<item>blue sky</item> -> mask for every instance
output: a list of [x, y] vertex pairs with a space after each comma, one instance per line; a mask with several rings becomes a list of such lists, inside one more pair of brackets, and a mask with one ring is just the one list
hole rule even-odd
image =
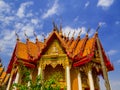
[[[112, 89], [113, 90], [119, 90], [120, 80], [120, 76], [119, 78], [120, 72], [120, 30], [120, 0], [94, 0], [94, 3], [93, 0], [0, 0], [0, 56], [2, 60], [3, 65], [7, 67], [8, 64], [16, 42], [16, 38], [15, 33], [16, 31], [20, 37], [21, 41], [25, 42], [25, 39], [24, 32], [29, 36], [30, 40], [35, 41], [35, 37], [33, 35], [33, 31], [36, 32], [37, 36], [38, 36], [39, 40], [43, 40], [42, 34], [48, 35], [52, 30], [53, 27], [52, 24], [53, 19], [57, 24], [59, 28], [60, 24], [61, 23], [62, 23], [63, 31], [67, 36], [68, 31], [74, 32], [75, 29], [75, 34], [77, 37], [77, 34], [82, 27], [82, 32], [81, 37], [84, 37], [86, 32], [88, 28], [92, 28], [89, 34], [90, 38], [94, 33], [96, 28], [97, 28], [98, 24], [101, 24], [101, 27], [99, 31], [99, 37], [106, 52], [109, 57], [115, 68], [114, 72], [109, 72], [109, 77]], [[102, 90], [105, 90], [102, 84]]]

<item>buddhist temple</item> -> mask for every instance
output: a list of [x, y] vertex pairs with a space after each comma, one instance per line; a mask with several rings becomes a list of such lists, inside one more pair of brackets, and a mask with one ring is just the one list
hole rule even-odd
[[56, 25], [54, 25], [53, 29], [50, 33], [48, 37], [44, 37], [44, 41], [42, 41], [38, 40], [37, 35], [35, 35], [36, 41], [37, 42], [32, 42], [26, 34], [26, 42], [22, 42], [17, 35], [17, 39], [15, 47], [11, 58], [7, 69], [7, 74], [8, 74], [5, 79], [6, 71], [5, 73], [3, 69], [0, 65], [0, 86], [2, 81], [4, 85], [7, 80], [8, 80], [6, 90], [9, 90], [13, 83], [22, 83], [22, 76], [23, 78], [21, 71], [22, 70], [20, 65], [21, 61], [24, 65], [26, 67], [31, 70], [31, 76], [33, 80], [39, 75], [41, 75], [44, 80], [46, 80], [52, 75], [57, 72], [60, 72], [62, 76], [60, 83], [60, 90], [64, 90], [65, 87], [66, 89], [67, 90], [101, 90], [99, 82], [99, 78], [100, 74], [102, 76], [105, 83], [106, 90], [110, 90], [110, 86], [108, 76], [108, 72], [114, 70], [114, 68], [106, 54], [100, 41], [98, 35], [98, 30], [96, 30], [95, 34], [91, 37], [89, 37], [89, 33], [87, 32], [85, 36], [82, 38], [80, 37], [81, 29], [80, 32], [76, 38], [74, 36], [75, 31], [70, 39], [69, 34], [68, 36], [63, 34], [62, 28], [58, 29]]

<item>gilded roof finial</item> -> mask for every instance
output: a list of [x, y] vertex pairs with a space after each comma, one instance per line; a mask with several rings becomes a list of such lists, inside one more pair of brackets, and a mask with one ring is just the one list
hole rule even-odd
[[89, 27], [86, 34], [86, 36], [88, 36], [88, 32], [89, 33], [91, 29]]
[[60, 32], [62, 32], [62, 17], [60, 20]]
[[38, 39], [36, 33], [33, 31], [34, 36], [36, 37], [36, 42]]
[[43, 34], [42, 35], [44, 38], [44, 42], [46, 39], [44, 34]]
[[29, 41], [29, 38], [25, 32], [24, 31], [25, 38], [26, 36], [27, 41]]
[[53, 30], [55, 31], [57, 28], [55, 23], [53, 19]]
[[82, 28], [81, 28], [78, 34], [79, 37], [82, 31]]
[[16, 40], [19, 41], [19, 36], [16, 32], [15, 30], [15, 34], [17, 38]]
[[97, 28], [96, 31], [97, 32], [98, 32], [99, 28], [100, 30], [101, 24], [102, 23], [99, 23]]
[[68, 38], [70, 34], [70, 33], [70, 30], [67, 36]]
[[74, 30], [72, 37], [74, 37], [75, 32]]

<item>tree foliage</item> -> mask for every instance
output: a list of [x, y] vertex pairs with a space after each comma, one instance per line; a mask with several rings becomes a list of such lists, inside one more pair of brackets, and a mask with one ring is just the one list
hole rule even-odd
[[63, 78], [60, 72], [56, 72], [50, 76], [47, 80], [43, 80], [41, 77], [41, 75], [39, 75], [37, 76], [35, 81], [33, 82], [30, 76], [30, 70], [24, 66], [25, 67], [21, 66], [21, 70], [20, 70], [22, 74], [22, 83], [14, 83], [12, 86], [11, 90], [12, 90], [16, 88], [19, 90], [60, 90], [60, 86], [59, 81], [62, 77]]

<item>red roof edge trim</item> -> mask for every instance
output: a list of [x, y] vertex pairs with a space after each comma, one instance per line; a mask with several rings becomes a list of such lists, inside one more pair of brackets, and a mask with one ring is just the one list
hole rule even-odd
[[106, 68], [107, 66], [108, 71], [110, 71], [114, 70], [114, 66], [111, 64], [110, 60], [107, 56], [103, 48], [101, 42], [100, 44], [100, 39], [99, 41], [101, 48], [103, 56], [105, 62]]
[[5, 72], [10, 73], [12, 69], [12, 68], [16, 58], [15, 59], [16, 55], [16, 53], [15, 55], [16, 51], [17, 44], [16, 42], [15, 49], [14, 50], [11, 58], [9, 64], [7, 68], [7, 71]]
[[93, 53], [89, 54], [90, 55], [83, 57], [85, 58], [82, 58], [78, 61], [73, 63], [74, 68], [75, 67], [78, 67], [91, 61], [94, 55], [94, 53]]

